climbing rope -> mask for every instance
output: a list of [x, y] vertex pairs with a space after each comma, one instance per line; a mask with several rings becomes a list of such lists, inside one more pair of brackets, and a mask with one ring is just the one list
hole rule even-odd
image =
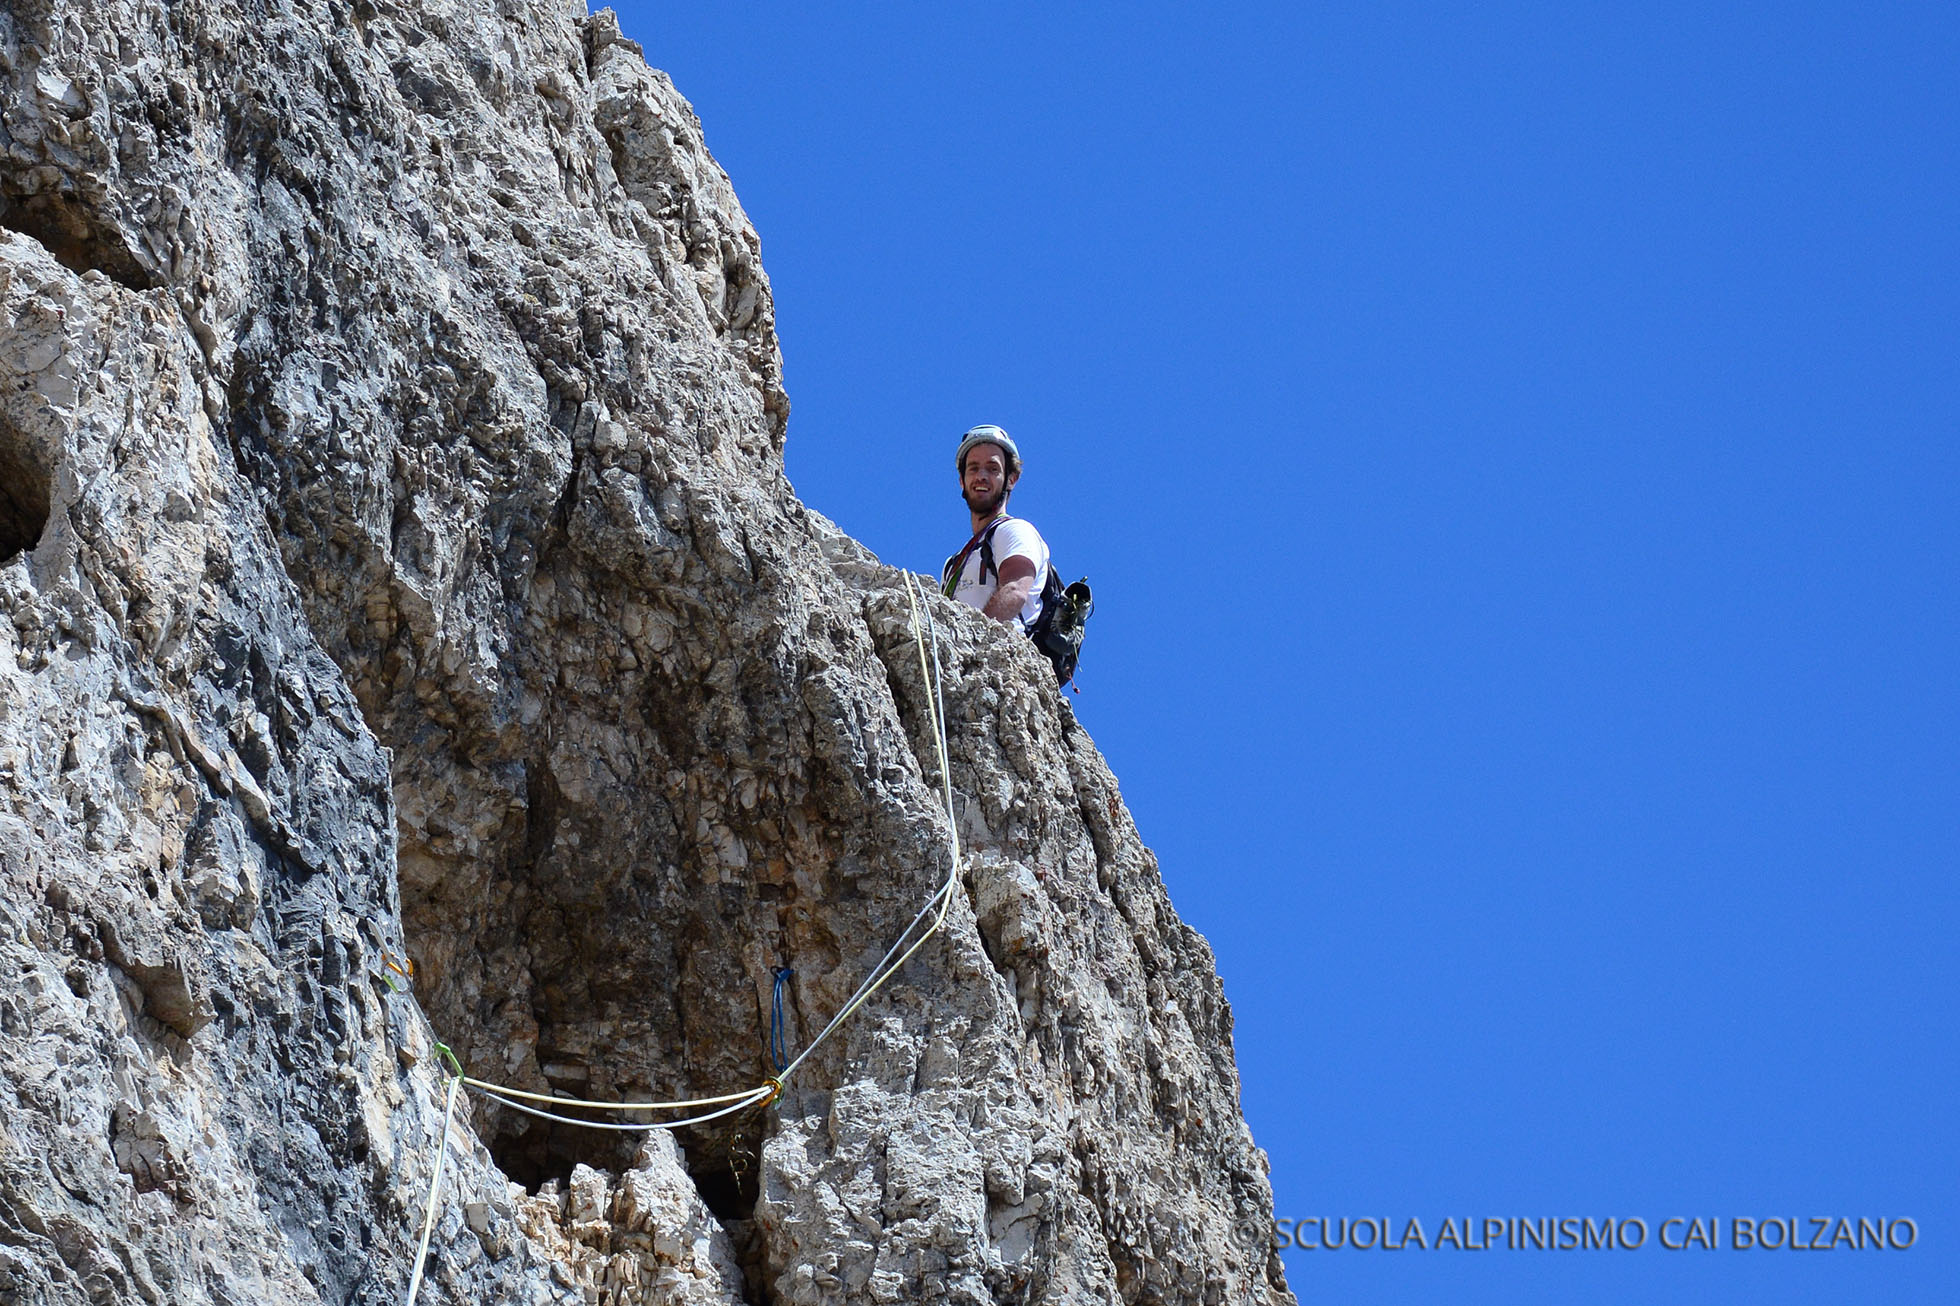
[[[773, 1102], [784, 1092], [788, 1079], [835, 1030], [857, 1011], [942, 927], [959, 877], [961, 854], [951, 780], [937, 630], [929, 605], [920, 604], [923, 588], [909, 572], [904, 572], [912, 630], [928, 701], [950, 835], [951, 861], [947, 878], [924, 904], [846, 1003], [797, 1056], [785, 1063], [783, 984], [794, 971], [777, 967], [772, 1005], [771, 1055], [778, 1072], [763, 1084], [737, 1093], [665, 1102], [606, 1102], [535, 1093], [466, 1076], [446, 1046], [436, 1045], [454, 1069], [446, 1094], [443, 1143], [435, 1169], [406, 1306], [414, 1306], [434, 1221], [447, 1144], [448, 1123], [459, 1086], [511, 1109], [551, 1122], [583, 1128], [627, 1132], [671, 1130], [716, 1119]], [[703, 1114], [662, 1122], [587, 1121], [546, 1111], [526, 1103], [618, 1112], [718, 1108]], [[914, 938], [914, 933], [930, 915], [931, 923]]]
[[[911, 607], [912, 628], [929, 697], [928, 709], [931, 714], [949, 824], [952, 858], [948, 878], [915, 916], [855, 994], [808, 1046], [777, 1077], [784, 1082], [837, 1027], [866, 1002], [942, 925], [959, 875], [960, 855], [956, 810], [952, 799], [936, 629], [928, 606], [925, 619], [932, 637], [932, 662], [927, 662], [925, 637], [921, 630], [919, 592], [909, 571], [904, 574]], [[932, 923], [895, 961], [891, 960], [915, 928], [936, 907]]]
[[[607, 1102], [528, 1092], [465, 1076], [465, 1085], [482, 1096], [541, 1118], [583, 1127], [632, 1131], [676, 1128], [724, 1116], [765, 1098], [778, 1097], [792, 1074], [828, 1037], [862, 1006], [943, 924], [958, 877], [960, 861], [957, 815], [952, 792], [937, 630], [929, 605], [921, 605], [922, 590], [909, 572], [903, 573], [909, 601], [912, 632], [924, 682], [948, 820], [952, 855], [949, 874], [830, 1022], [772, 1080], [741, 1093], [656, 1103]], [[713, 1106], [725, 1109], [678, 1121], [609, 1123], [566, 1118], [524, 1106], [523, 1102], [611, 1111], [676, 1110]], [[931, 924], [914, 938], [914, 932], [930, 915]]]
[[[467, 1078], [466, 1083], [474, 1090], [503, 1106], [540, 1119], [585, 1128], [621, 1132], [649, 1132], [662, 1129], [675, 1129], [720, 1118], [773, 1098], [778, 1091], [773, 1084], [765, 1084], [738, 1096], [735, 1103], [717, 1110], [678, 1120], [659, 1122], [618, 1122], [583, 1120], [541, 1110], [507, 1097], [508, 1089]], [[649, 1107], [545, 1096], [544, 1101], [554, 1104], [606, 1110], [641, 1110]], [[691, 1102], [674, 1105], [696, 1105]]]
[[414, 1306], [422, 1283], [428, 1248], [438, 1208], [439, 1192], [448, 1152], [448, 1136], [458, 1090], [462, 1082], [461, 1068], [448, 1048], [439, 1042], [436, 1049], [448, 1060], [453, 1072], [449, 1080], [445, 1096], [444, 1114], [420, 1238], [407, 1297], [407, 1306]]

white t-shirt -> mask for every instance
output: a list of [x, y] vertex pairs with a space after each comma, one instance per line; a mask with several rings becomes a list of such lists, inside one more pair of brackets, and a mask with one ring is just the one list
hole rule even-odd
[[1022, 630], [1029, 628], [1040, 617], [1042, 591], [1050, 563], [1049, 550], [1031, 523], [1010, 517], [1002, 521], [992, 535], [990, 548], [996, 569], [981, 579], [982, 561], [981, 550], [976, 544], [964, 563], [954, 597], [976, 609], [982, 609], [998, 589], [998, 569], [1009, 557], [1020, 556], [1034, 562], [1034, 583], [1018, 616]]

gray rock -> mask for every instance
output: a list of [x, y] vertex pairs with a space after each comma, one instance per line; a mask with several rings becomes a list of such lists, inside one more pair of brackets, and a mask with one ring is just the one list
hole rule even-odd
[[[685, 102], [605, 14], [574, 5], [440, 0], [423, 5], [35, 0], [0, 13], [0, 958], [13, 982], [0, 987], [0, 1302], [401, 1301], [439, 1146], [448, 1148], [424, 1301], [1285, 1302], [1264, 1162], [1240, 1115], [1228, 1009], [1204, 941], [1177, 919], [1108, 771], [1026, 641], [933, 594], [962, 860], [957, 868], [904, 580], [795, 499], [781, 465], [788, 410], [759, 241]], [[445, 1128], [440, 1038], [481, 1078], [597, 1099], [714, 1095], [763, 1081], [774, 968], [790, 965], [788, 1039], [804, 1047], [952, 870], [945, 926], [793, 1076], [779, 1101], [653, 1141], [541, 1122], [470, 1098]]]

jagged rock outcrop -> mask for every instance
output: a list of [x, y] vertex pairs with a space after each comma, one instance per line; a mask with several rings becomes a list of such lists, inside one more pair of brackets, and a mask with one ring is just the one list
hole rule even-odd
[[[903, 580], [798, 502], [781, 469], [787, 407], [759, 243], [686, 104], [606, 14], [558, 4], [18, 0], [0, 16], [0, 756], [0, 1146], [0, 1303], [400, 1301], [441, 1127], [440, 1037], [485, 1079], [597, 1098], [714, 1094], [761, 1080], [775, 967], [790, 966], [788, 1036], [799, 1045], [825, 1023], [949, 870], [949, 830]], [[1177, 919], [1108, 772], [1027, 643], [935, 595], [963, 863], [944, 929], [800, 1070], [779, 1102], [677, 1136], [623, 1140], [475, 1104], [458, 1114], [424, 1300], [540, 1302], [1285, 1302], [1263, 1162], [1239, 1115], [1228, 1011], [1204, 942]]]

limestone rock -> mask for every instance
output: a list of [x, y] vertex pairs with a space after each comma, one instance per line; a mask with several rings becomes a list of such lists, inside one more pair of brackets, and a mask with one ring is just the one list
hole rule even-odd
[[[605, 14], [554, 2], [21, 0], [0, 16], [0, 967], [0, 1302], [401, 1301], [439, 1148], [447, 1148], [425, 1302], [1285, 1302], [1264, 1162], [1240, 1118], [1228, 1009], [1203, 940], [1178, 921], [1109, 773], [1027, 642], [934, 594], [925, 599], [942, 664], [961, 863], [957, 868], [904, 580], [795, 499], [781, 465], [788, 410], [760, 244], [686, 102]], [[789, 966], [787, 1039], [805, 1046], [951, 871], [946, 927], [796, 1072], [779, 1101], [653, 1140], [554, 1124], [470, 1099], [445, 1126], [440, 1039], [481, 1078], [593, 1100], [711, 1095], [762, 1082], [776, 968]]]

